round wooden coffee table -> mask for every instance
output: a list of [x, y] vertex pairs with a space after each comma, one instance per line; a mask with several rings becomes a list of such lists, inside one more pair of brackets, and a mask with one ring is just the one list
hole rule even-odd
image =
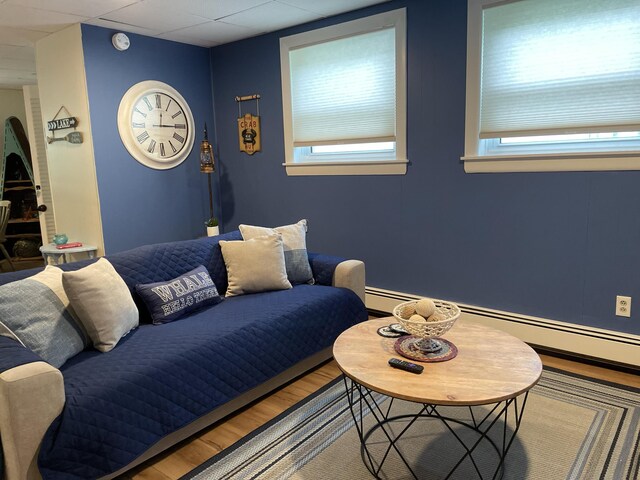
[[[398, 446], [398, 441], [420, 420], [440, 420], [463, 447], [463, 456], [445, 477], [450, 478], [464, 461], [471, 462], [479, 479], [485, 476], [473, 454], [480, 445], [487, 441], [497, 454], [497, 466], [489, 478], [499, 478], [504, 472], [504, 460], [519, 428], [529, 391], [538, 381], [542, 372], [542, 363], [536, 352], [522, 341], [502, 331], [460, 320], [442, 337], [453, 343], [458, 349], [457, 357], [444, 362], [424, 363], [402, 358], [394, 349], [396, 339], [382, 337], [376, 333], [379, 328], [396, 322], [392, 316], [360, 323], [343, 332], [334, 343], [333, 355], [344, 374], [346, 393], [360, 439], [364, 464], [376, 478], [380, 478], [383, 466], [391, 451], [396, 452], [413, 477], [419, 478]], [[423, 374], [415, 374], [390, 367], [387, 361], [393, 357], [424, 365]], [[375, 431], [383, 432], [388, 444], [381, 458], [375, 459], [368, 442]], [[406, 400], [421, 405], [417, 413], [396, 415], [393, 410], [394, 399]], [[466, 420], [441, 412], [445, 406], [464, 407], [469, 413]], [[457, 434], [454, 426], [460, 425], [475, 432], [471, 442]], [[364, 419], [369, 411], [375, 419], [373, 426], [365, 427]], [[390, 426], [399, 421], [409, 423], [399, 433]], [[381, 406], [388, 396], [391, 400], [389, 405]], [[474, 407], [487, 406], [480, 409], [480, 414]]]

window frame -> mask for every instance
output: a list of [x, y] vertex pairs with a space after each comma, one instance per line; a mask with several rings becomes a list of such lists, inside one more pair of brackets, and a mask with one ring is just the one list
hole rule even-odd
[[[351, 21], [280, 38], [280, 50], [283, 114], [285, 161], [283, 165], [288, 176], [309, 175], [390, 175], [405, 174], [407, 170], [406, 114], [407, 102], [406, 8], [402, 8]], [[292, 49], [391, 27], [395, 28], [396, 56], [396, 114], [395, 121], [396, 129], [395, 154], [392, 159], [387, 152], [384, 156], [367, 152], [350, 154], [313, 154], [310, 147], [294, 147], [293, 136], [289, 51]]]
[[515, 172], [586, 171], [640, 170], [640, 141], [624, 142], [581, 142], [557, 144], [550, 143], [537, 145], [505, 146], [499, 145], [499, 139], [480, 139], [480, 93], [482, 46], [482, 12], [485, 7], [503, 2], [503, 0], [468, 0], [467, 49], [466, 101], [464, 154], [461, 158], [466, 173]]

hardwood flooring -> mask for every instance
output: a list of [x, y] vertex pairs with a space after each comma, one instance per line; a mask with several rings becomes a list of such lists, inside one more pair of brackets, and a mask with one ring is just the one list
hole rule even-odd
[[[133, 480], [175, 480], [240, 439], [339, 376], [340, 371], [335, 361], [331, 360], [295, 380], [242, 410], [183, 442], [128, 473], [125, 478]], [[544, 365], [590, 377], [640, 388], [640, 375], [574, 361], [545, 354], [540, 354]]]

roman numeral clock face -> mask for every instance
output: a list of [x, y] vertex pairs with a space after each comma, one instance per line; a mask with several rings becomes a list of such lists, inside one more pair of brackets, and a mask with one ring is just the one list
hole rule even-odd
[[134, 85], [123, 96], [118, 113], [118, 128], [123, 143], [131, 155], [142, 164], [155, 169], [166, 169], [175, 167], [184, 161], [192, 149], [194, 141], [194, 123], [192, 114], [184, 98], [174, 89], [168, 85], [157, 81], [145, 81]]

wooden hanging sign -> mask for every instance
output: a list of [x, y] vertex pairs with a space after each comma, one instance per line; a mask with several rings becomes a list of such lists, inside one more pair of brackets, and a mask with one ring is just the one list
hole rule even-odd
[[[78, 124], [77, 117], [70, 116], [69, 112], [63, 104], [51, 121], [47, 121], [47, 129], [52, 132], [52, 137], [47, 137], [47, 141], [50, 145], [53, 142], [64, 141], [74, 144], [81, 144], [83, 140], [81, 132], [71, 132], [60, 138], [55, 138], [55, 131], [73, 128], [74, 130]], [[63, 109], [69, 117], [62, 118], [58, 118]]]
[[261, 150], [260, 119], [260, 117], [248, 113], [237, 119], [238, 126], [239, 142], [240, 151], [244, 152], [251, 155]]
[[73, 128], [77, 126], [78, 122], [76, 117], [69, 117], [65, 118], [55, 119], [47, 122], [47, 127], [49, 131], [52, 131]]

